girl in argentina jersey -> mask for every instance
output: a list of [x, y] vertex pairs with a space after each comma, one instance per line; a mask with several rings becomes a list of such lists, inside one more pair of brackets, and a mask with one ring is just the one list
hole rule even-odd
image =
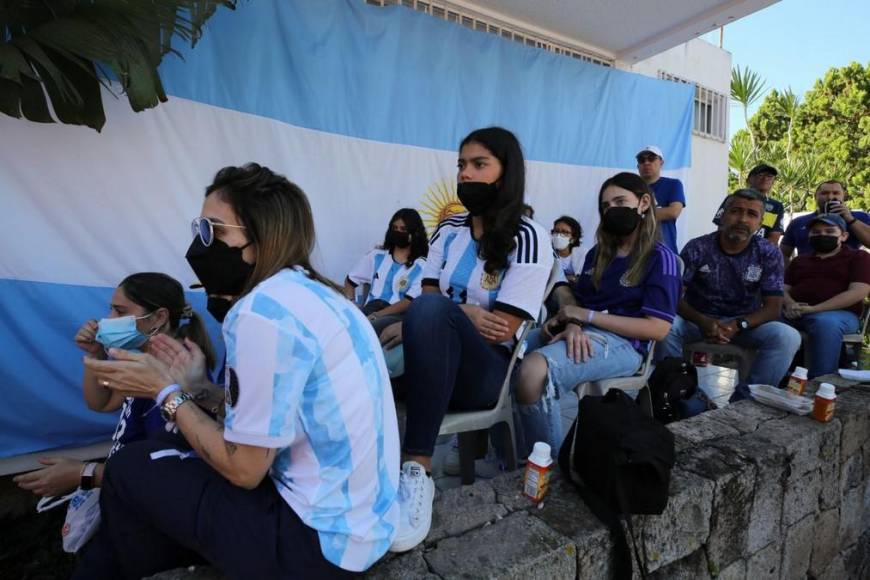
[[504, 129], [494, 127], [474, 131], [462, 141], [459, 152], [457, 193], [468, 212], [447, 218], [437, 228], [430, 241], [430, 249], [419, 294], [408, 293], [414, 299], [402, 324], [388, 327], [382, 335], [382, 342], [403, 340], [407, 394], [407, 415], [399, 496], [401, 510], [399, 530], [390, 550], [399, 552], [409, 550], [426, 538], [431, 524], [434, 485], [429, 474], [435, 441], [446, 411], [488, 409], [496, 404], [509, 362], [512, 339], [523, 321], [534, 319], [539, 310], [554, 259], [546, 229], [522, 215], [524, 194], [524, 160], [517, 137]]
[[399, 439], [395, 406], [378, 338], [362, 313], [310, 265], [310, 256], [315, 243], [314, 223], [307, 197], [299, 187], [265, 167], [253, 164], [222, 169], [207, 190], [200, 217], [193, 219], [194, 237], [186, 258], [208, 294], [234, 297], [222, 327], [226, 347], [225, 420], [214, 420], [190, 402], [191, 386], [208, 380], [192, 361], [202, 355], [197, 350], [167, 338], [154, 337], [156, 354], [121, 354], [119, 360], [86, 363], [95, 374], [120, 392], [154, 399], [165, 420], [175, 424], [196, 452], [196, 458], [154, 440], [128, 444], [108, 460], [101, 497], [104, 520], [78, 565], [74, 579], [140, 578], [205, 559], [228, 578], [354, 578], [386, 553], [398, 527]]
[[652, 194], [644, 181], [636, 174], [620, 173], [605, 181], [598, 194], [600, 223], [596, 233], [597, 243], [588, 253], [582, 270], [571, 287], [561, 286], [555, 291], [561, 307], [558, 314], [546, 322], [542, 328], [529, 334], [528, 351], [521, 366], [515, 392], [521, 419], [521, 427], [518, 431], [518, 453], [528, 452], [535, 441], [548, 441], [555, 457], [562, 442], [561, 417], [557, 398], [580, 383], [633, 375], [641, 365], [652, 340], [662, 340], [667, 335], [675, 316], [681, 285], [678, 257], [659, 241]]
[[418, 294], [428, 251], [428, 240], [423, 222], [418, 212], [410, 208], [404, 208], [397, 211], [390, 220], [382, 245], [369, 252], [358, 261], [347, 275], [344, 286], [344, 294], [348, 299], [353, 300], [356, 287], [362, 284], [370, 285], [368, 295], [362, 309], [379, 335], [386, 326], [401, 320], [404, 313], [410, 305], [410, 299], [406, 297], [408, 292], [416, 288], [414, 294]]

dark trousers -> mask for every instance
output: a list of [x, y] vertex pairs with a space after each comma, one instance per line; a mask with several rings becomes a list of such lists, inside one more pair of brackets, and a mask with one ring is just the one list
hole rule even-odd
[[268, 476], [252, 491], [233, 485], [199, 458], [166, 457], [151, 460], [150, 453], [168, 448], [165, 443], [148, 440], [128, 444], [109, 459], [102, 484], [100, 502], [102, 522], [96, 534], [86, 547], [73, 576], [77, 580], [93, 580], [122, 578], [137, 579], [165, 570], [207, 561], [230, 578], [323, 578], [352, 577], [351, 573], [334, 566], [323, 557], [317, 533], [305, 525], [281, 497]]
[[497, 402], [510, 359], [510, 352], [504, 346], [488, 344], [470, 320], [457, 305], [444, 296], [433, 294], [424, 294], [414, 300], [407, 311], [403, 325], [403, 338], [405, 362], [405, 383], [407, 387], [407, 417], [403, 451], [409, 455], [431, 456], [442, 420], [448, 409], [466, 411], [492, 408]]
[[[396, 322], [402, 322], [404, 313], [383, 316], [375, 319], [371, 323], [377, 335], [380, 336], [381, 332], [388, 326]], [[377, 299], [369, 302], [362, 308], [363, 313], [367, 316], [387, 308], [390, 304], [383, 300]]]

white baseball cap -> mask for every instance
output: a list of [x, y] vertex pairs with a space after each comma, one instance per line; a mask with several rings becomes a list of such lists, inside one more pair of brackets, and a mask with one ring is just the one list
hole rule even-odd
[[664, 158], [662, 152], [660, 148], [654, 145], [648, 145], [641, 149], [636, 155], [636, 157], [643, 153], [648, 152], [652, 153], [656, 155], [663, 160]]

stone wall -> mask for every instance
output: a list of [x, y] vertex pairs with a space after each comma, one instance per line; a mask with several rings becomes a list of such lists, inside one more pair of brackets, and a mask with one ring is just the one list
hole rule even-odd
[[[672, 477], [670, 501], [662, 516], [636, 516], [632, 524], [654, 579], [823, 579], [870, 578], [870, 388], [839, 381], [835, 421], [825, 424], [745, 401], [669, 426], [676, 437], [678, 456]], [[423, 545], [407, 554], [387, 557], [367, 574], [372, 578], [452, 578], [457, 577], [602, 579], [611, 576], [611, 546], [608, 530], [592, 515], [570, 484], [555, 474], [549, 495], [539, 508], [520, 495], [521, 472], [440, 493], [436, 499], [432, 531]]]

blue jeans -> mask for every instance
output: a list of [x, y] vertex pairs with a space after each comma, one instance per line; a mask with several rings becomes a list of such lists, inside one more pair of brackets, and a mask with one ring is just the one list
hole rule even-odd
[[786, 323], [799, 330], [806, 332], [809, 336], [809, 343], [806, 350], [808, 357], [808, 377], [812, 378], [822, 375], [837, 372], [843, 336], [847, 334], [859, 332], [859, 319], [854, 313], [843, 310], [836, 310], [807, 314], [796, 320], [785, 320]]
[[407, 395], [406, 429], [403, 450], [408, 455], [432, 456], [436, 439], [444, 416], [448, 410], [480, 410], [494, 407], [498, 400], [512, 354], [503, 345], [489, 345], [458, 305], [442, 295], [424, 294], [414, 300], [406, 312], [403, 324], [403, 341]]
[[559, 400], [562, 394], [569, 392], [580, 383], [605, 379], [632, 376], [643, 363], [643, 356], [624, 338], [600, 329], [593, 329], [588, 333], [598, 338], [591, 340], [591, 357], [585, 362], [576, 363], [568, 359], [566, 344], [563, 340], [544, 346], [538, 329], [528, 335], [526, 352], [537, 352], [545, 357], [548, 367], [547, 384], [540, 400], [532, 405], [516, 405], [517, 441], [518, 457], [527, 457], [536, 441], [545, 441], [551, 446], [552, 455], [556, 457], [563, 438], [561, 414]]
[[[770, 321], [749, 330], [739, 332], [732, 337], [731, 344], [742, 347], [756, 349], [757, 355], [749, 373], [749, 377], [741, 377], [741, 381], [751, 384], [759, 384], [778, 385], [787, 372], [796, 352], [800, 348], [801, 340], [800, 334], [792, 327], [777, 321]], [[683, 357], [683, 344], [704, 340], [703, 334], [697, 325], [677, 315], [669, 333], [657, 348], [656, 359], [660, 360], [666, 357]]]

